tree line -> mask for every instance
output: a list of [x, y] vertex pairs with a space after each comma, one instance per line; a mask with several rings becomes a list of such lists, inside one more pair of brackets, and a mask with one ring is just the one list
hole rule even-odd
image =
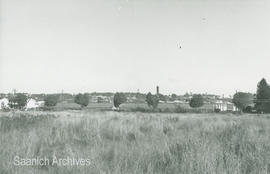
[[[22, 93], [18, 93], [8, 96], [9, 102], [8, 104], [10, 108], [15, 109], [24, 109], [27, 104], [28, 98], [26, 94]], [[154, 110], [158, 107], [160, 100], [163, 100], [164, 95], [160, 94], [151, 94], [150, 92], [145, 96], [145, 100], [148, 106]], [[59, 101], [59, 95], [55, 94], [49, 94], [44, 96], [44, 107], [48, 109], [49, 108], [55, 107]], [[74, 97], [74, 103], [75, 103], [81, 106], [81, 108], [88, 106], [90, 100], [89, 99], [89, 94], [87, 93], [82, 94], [81, 92]], [[119, 110], [120, 105], [126, 102], [127, 100], [125, 93], [118, 92], [114, 94], [113, 99], [113, 104], [116, 110]], [[190, 106], [193, 107], [199, 107], [203, 105], [203, 97], [200, 95], [193, 95], [192, 99], [190, 101]]]
[[[257, 91], [255, 95], [250, 93], [240, 92], [236, 92], [233, 97], [232, 101], [238, 109], [244, 112], [253, 112], [266, 113], [270, 113], [270, 86], [264, 78], [257, 84]], [[9, 96], [9, 108], [20, 109], [24, 109], [27, 103], [27, 98], [26, 94], [21, 93], [17, 93]], [[164, 96], [161, 94], [153, 94], [150, 92], [145, 96], [145, 100], [148, 106], [153, 110], [157, 109], [160, 102], [160, 100], [164, 100]], [[74, 101], [75, 103], [79, 104], [82, 108], [86, 107], [89, 103], [89, 93], [80, 93], [75, 96]], [[125, 94], [120, 92], [116, 92], [113, 97], [113, 104], [116, 109], [119, 110], [120, 105], [126, 102], [127, 98]], [[49, 94], [44, 97], [44, 105], [49, 108], [56, 106], [59, 100], [59, 95]], [[200, 107], [204, 105], [204, 100], [203, 96], [199, 94], [194, 94], [188, 104], [193, 108]]]

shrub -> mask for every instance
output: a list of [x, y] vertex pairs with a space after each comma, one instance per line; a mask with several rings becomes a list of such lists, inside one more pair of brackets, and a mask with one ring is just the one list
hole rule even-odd
[[175, 101], [177, 99], [177, 95], [176, 94], [172, 94], [170, 98], [168, 99], [171, 101]]
[[134, 112], [150, 112], [150, 110], [143, 107], [135, 107], [137, 108], [132, 108], [131, 111]]
[[176, 105], [175, 112], [178, 113], [186, 113], [187, 111], [187, 110], [179, 105], [177, 107]]
[[215, 107], [214, 112], [217, 113], [221, 112], [221, 109], [217, 108], [216, 109]]
[[243, 111], [243, 112], [248, 113], [252, 113], [252, 107], [250, 106], [248, 106], [244, 108]]
[[18, 93], [13, 96], [9, 98], [9, 104], [10, 108], [18, 109], [22, 109], [26, 106], [27, 102], [27, 96], [25, 94], [21, 93]]
[[47, 95], [44, 100], [45, 102], [45, 106], [50, 107], [56, 106], [56, 105], [58, 101], [58, 96], [56, 95], [50, 94], [52, 95]]
[[193, 108], [197, 108], [203, 106], [204, 102], [204, 100], [202, 96], [198, 94], [197, 96], [196, 94], [194, 95], [193, 96], [190, 101], [189, 105]]
[[82, 106], [80, 107], [86, 107], [89, 103], [89, 97], [86, 93], [84, 94], [79, 93], [79, 94], [75, 96], [75, 101], [74, 99], [75, 103], [76, 103], [80, 105]]
[[237, 108], [238, 108], [243, 111], [246, 107], [252, 105], [253, 103], [253, 98], [254, 100], [253, 94], [250, 93], [238, 92], [235, 94], [234, 94], [233, 98], [233, 102]]
[[151, 108], [156, 109], [158, 105], [159, 101], [159, 97], [157, 95], [153, 95], [149, 92], [146, 96], [146, 101], [149, 107], [153, 107]]
[[55, 111], [56, 109], [48, 106], [45, 106], [38, 108], [42, 111]]
[[115, 107], [118, 108], [119, 108], [119, 107], [121, 104], [126, 102], [127, 100], [126, 95], [125, 97], [124, 93], [116, 93], [114, 96], [113, 100], [114, 104]]
[[162, 112], [167, 113], [168, 113], [172, 112], [170, 108], [166, 108], [162, 110]]

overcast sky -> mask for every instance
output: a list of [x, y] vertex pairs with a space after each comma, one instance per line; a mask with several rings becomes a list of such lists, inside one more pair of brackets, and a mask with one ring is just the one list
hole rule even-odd
[[0, 92], [9, 92], [14, 88], [21, 92], [27, 92], [36, 93], [43, 92], [47, 93], [64, 91], [73, 93], [82, 92], [107, 91], [113, 92], [118, 91], [142, 92], [155, 91], [155, 86], [159, 84], [161, 93], [174, 93], [183, 94], [188, 91], [195, 93], [210, 93], [232, 95], [236, 90], [255, 92], [258, 81], [265, 77], [270, 83], [270, 0], [265, 0], [1, 0], [0, 43]]

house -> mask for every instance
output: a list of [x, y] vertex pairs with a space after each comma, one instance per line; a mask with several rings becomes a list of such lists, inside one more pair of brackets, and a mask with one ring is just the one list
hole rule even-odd
[[9, 104], [8, 106], [9, 100], [7, 98], [3, 98], [1, 99], [0, 100], [0, 111], [2, 109], [9, 108]]
[[32, 109], [37, 108], [43, 105], [44, 103], [44, 101], [37, 101], [34, 99], [30, 98], [27, 102], [26, 107], [26, 109]]
[[110, 96], [98, 95], [92, 95], [90, 98], [90, 102], [95, 103], [111, 103], [112, 102], [112, 98], [114, 98]]
[[238, 109], [232, 102], [219, 100], [215, 102], [214, 105], [214, 109], [219, 109], [221, 111], [238, 111]]
[[178, 104], [184, 104], [189, 103], [183, 100], [175, 100], [173, 101], [167, 101], [167, 103]]

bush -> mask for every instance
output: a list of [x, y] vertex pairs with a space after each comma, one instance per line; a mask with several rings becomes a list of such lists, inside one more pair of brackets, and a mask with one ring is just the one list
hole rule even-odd
[[42, 111], [55, 111], [55, 109], [51, 107], [45, 106], [43, 106], [39, 108], [41, 112]]
[[248, 106], [244, 108], [243, 111], [245, 113], [252, 113], [252, 109], [254, 109], [250, 106]]
[[253, 104], [253, 100], [254, 100], [253, 94], [250, 93], [238, 92], [235, 94], [234, 94], [233, 98], [233, 102], [237, 108], [238, 108], [243, 111], [246, 107], [251, 105]]
[[124, 93], [116, 93], [114, 96], [113, 100], [114, 104], [115, 107], [118, 108], [119, 108], [119, 107], [121, 104], [126, 102], [127, 100], [126, 95], [125, 97]]
[[89, 97], [86, 93], [84, 94], [79, 93], [79, 94], [75, 96], [75, 101], [74, 99], [75, 103], [76, 103], [80, 105], [82, 106], [80, 107], [86, 107], [89, 103]]
[[156, 109], [158, 105], [159, 101], [159, 97], [157, 95], [153, 95], [149, 92], [146, 97], [146, 101], [149, 107], [153, 107], [151, 108]]
[[215, 107], [214, 112], [217, 113], [221, 112], [221, 109], [217, 108], [216, 109]]
[[171, 113], [172, 112], [170, 108], [166, 108], [162, 110], [162, 112], [167, 113]]
[[13, 96], [9, 98], [9, 104], [10, 108], [18, 109], [22, 109], [26, 106], [27, 102], [27, 96], [25, 94], [21, 93], [18, 93]]
[[50, 94], [52, 95], [47, 95], [44, 100], [45, 102], [45, 106], [50, 107], [56, 106], [56, 105], [58, 101], [58, 96], [56, 95]]
[[178, 105], [175, 109], [175, 112], [178, 113], [186, 113], [188, 111], [186, 109]]
[[131, 111], [134, 112], [150, 112], [150, 110], [143, 107], [135, 107], [137, 108], [132, 108]]
[[200, 95], [193, 95], [193, 97], [192, 97], [190, 102], [189, 105], [193, 108], [197, 108], [203, 106], [204, 102], [204, 100], [202, 96]]

